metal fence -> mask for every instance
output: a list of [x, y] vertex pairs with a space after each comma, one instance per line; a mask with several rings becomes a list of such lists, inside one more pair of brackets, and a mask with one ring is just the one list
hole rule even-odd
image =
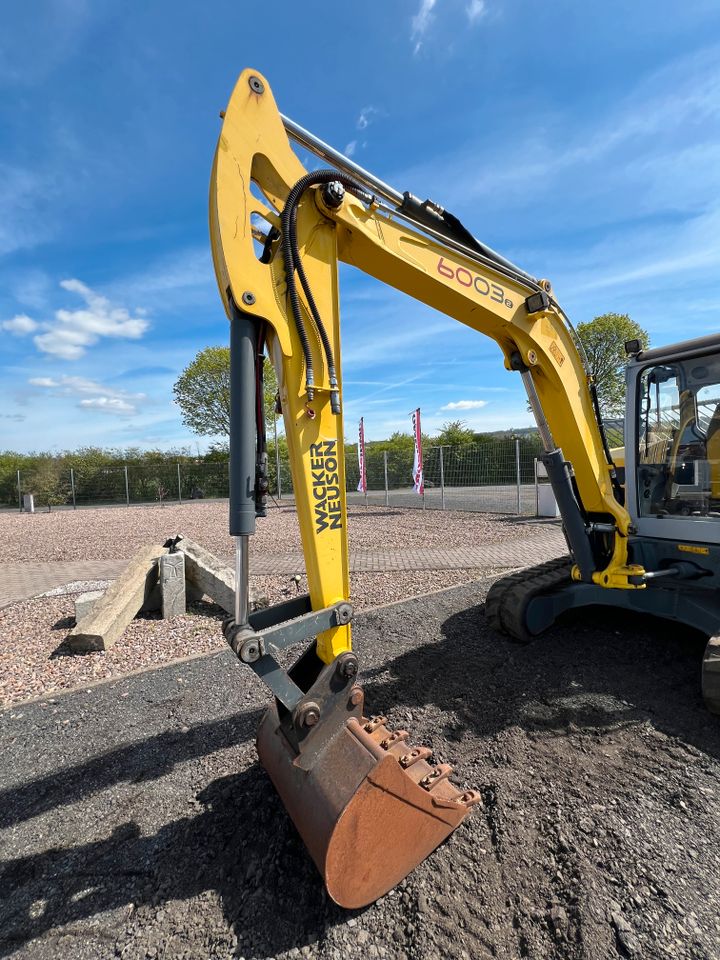
[[425, 493], [421, 497], [415, 493], [409, 480], [412, 474], [414, 452], [412, 448], [405, 450], [366, 450], [367, 494], [358, 493], [359, 471], [356, 459], [346, 461], [346, 475], [349, 503], [364, 502], [412, 508], [506, 513], [534, 515], [536, 510], [535, 473], [534, 462], [540, 450], [536, 440], [496, 439], [489, 443], [431, 447], [424, 452]]
[[[359, 478], [356, 451], [349, 447], [346, 457], [346, 484], [349, 502], [403, 507], [524, 514], [536, 513], [534, 460], [539, 451], [537, 440], [531, 439], [499, 439], [484, 443], [426, 448], [424, 456], [425, 494], [419, 497], [412, 489], [413, 445], [382, 449], [372, 444], [366, 451], [367, 494], [357, 492]], [[148, 504], [228, 498], [229, 475], [228, 462], [164, 462], [112, 466], [66, 468], [50, 459], [35, 467], [0, 476], [0, 503], [6, 508], [22, 509], [24, 494], [33, 494], [36, 508], [78, 508], [88, 506]], [[292, 484], [286, 450], [271, 453], [269, 460], [270, 490], [273, 498], [286, 500], [292, 497]]]

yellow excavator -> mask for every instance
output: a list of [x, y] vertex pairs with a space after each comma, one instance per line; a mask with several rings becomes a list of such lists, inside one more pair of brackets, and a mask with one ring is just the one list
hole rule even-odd
[[[580, 344], [548, 281], [536, 279], [476, 239], [459, 220], [436, 203], [393, 189], [279, 112], [266, 78], [250, 69], [241, 74], [225, 112], [213, 165], [210, 192], [210, 231], [216, 279], [231, 327], [231, 467], [230, 532], [236, 543], [235, 614], [224, 623], [224, 634], [235, 654], [263, 680], [275, 698], [259, 724], [258, 754], [336, 902], [352, 909], [372, 902], [400, 881], [459, 825], [480, 796], [452, 784], [448, 765], [433, 763], [429, 750], [365, 710], [358, 660], [352, 650], [343, 436], [338, 262], [348, 263], [494, 339], [508, 369], [522, 378], [545, 451], [542, 459], [558, 503], [569, 555], [495, 582], [487, 598], [486, 615], [495, 629], [521, 642], [538, 635], [567, 609], [599, 604], [660, 616], [699, 628], [713, 639], [720, 623], [720, 491], [717, 480], [720, 409], [720, 336], [649, 350], [629, 342], [623, 481], [605, 438], [594, 383]], [[249, 609], [249, 543], [258, 516], [265, 515], [268, 486], [262, 395], [263, 353], [267, 352], [277, 376], [310, 593], [263, 610]], [[708, 707], [720, 712], [720, 646], [709, 640], [701, 683]], [[326, 167], [308, 172], [297, 158], [290, 141], [320, 158]], [[286, 670], [289, 647], [305, 642], [308, 649]]]

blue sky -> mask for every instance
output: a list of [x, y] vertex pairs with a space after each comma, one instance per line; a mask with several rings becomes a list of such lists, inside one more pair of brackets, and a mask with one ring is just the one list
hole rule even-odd
[[[0, 52], [0, 450], [66, 449], [84, 445], [168, 447], [208, 443], [184, 428], [170, 390], [179, 372], [203, 346], [227, 342], [227, 323], [216, 291], [209, 253], [206, 210], [208, 178], [222, 110], [241, 69], [251, 65], [268, 76], [280, 109], [395, 187], [433, 198], [461, 218], [478, 237], [537, 276], [549, 277], [563, 306], [577, 323], [605, 311], [627, 312], [649, 330], [654, 345], [716, 331], [720, 288], [720, 7], [715, 0], [579, 3], [575, 0], [371, 0], [357, 4], [187, 2], [113, 3], [102, 0], [36, 0], [5, 5]], [[420, 404], [427, 433], [458, 417], [481, 431], [529, 424], [519, 378], [504, 371], [495, 343], [346, 267], [342, 279], [346, 434], [353, 437], [361, 414], [370, 440], [409, 426], [408, 411]]]

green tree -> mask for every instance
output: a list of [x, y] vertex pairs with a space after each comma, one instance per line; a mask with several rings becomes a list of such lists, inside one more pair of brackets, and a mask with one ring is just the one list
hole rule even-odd
[[50, 510], [52, 506], [64, 504], [68, 501], [69, 493], [69, 480], [64, 476], [58, 461], [48, 458], [42, 458], [30, 478], [29, 485], [30, 489], [22, 492], [34, 493], [36, 506], [44, 505]]
[[649, 346], [649, 334], [626, 314], [608, 313], [596, 317], [589, 322], [577, 324], [577, 332], [587, 353], [590, 369], [595, 377], [601, 411], [604, 416], [620, 415], [625, 409], [625, 369], [627, 358], [624, 347], [626, 341], [638, 339], [643, 349]]
[[[228, 347], [215, 346], [203, 349], [184, 370], [173, 387], [174, 398], [181, 410], [184, 424], [199, 435], [230, 435], [230, 352]], [[264, 404], [266, 421], [271, 424], [275, 415], [275, 398], [277, 391], [277, 381], [273, 367], [266, 358], [264, 365]]]
[[472, 429], [468, 428], [465, 421], [456, 420], [444, 423], [435, 443], [444, 446], [462, 446], [462, 445], [475, 442], [476, 436]]

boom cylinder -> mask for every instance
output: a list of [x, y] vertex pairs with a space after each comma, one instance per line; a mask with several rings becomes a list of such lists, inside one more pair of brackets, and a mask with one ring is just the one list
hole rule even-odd
[[584, 520], [573, 489], [571, 468], [559, 448], [544, 454], [539, 459], [544, 465], [560, 511], [566, 536], [583, 580], [592, 583], [592, 575], [595, 569], [594, 559]]
[[235, 537], [247, 536], [255, 533], [256, 523], [255, 498], [256, 425], [255, 344], [255, 326], [252, 318], [240, 310], [232, 302], [230, 348], [230, 497], [229, 534]]
[[255, 487], [256, 438], [255, 327], [253, 319], [238, 309], [231, 299], [230, 372], [230, 493], [229, 532], [235, 539], [236, 552], [235, 623], [242, 626], [248, 622], [249, 604], [249, 536], [255, 532], [256, 522]]

